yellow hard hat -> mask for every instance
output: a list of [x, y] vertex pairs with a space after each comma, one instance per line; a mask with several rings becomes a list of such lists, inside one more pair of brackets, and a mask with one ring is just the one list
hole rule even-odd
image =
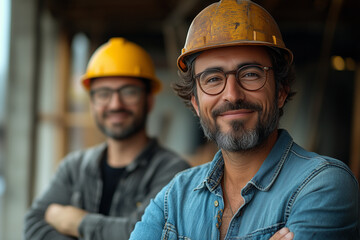
[[210, 5], [201, 11], [194, 19], [189, 28], [184, 48], [177, 61], [178, 68], [183, 72], [187, 71], [187, 67], [184, 61], [184, 57], [205, 50], [222, 47], [244, 45], [258, 45], [278, 48], [283, 52], [286, 59], [291, 64], [293, 60], [293, 55], [291, 51], [285, 47], [280, 31], [275, 21], [272, 17], [265, 9], [249, 0], [221, 0], [221, 1]]
[[114, 77], [118, 76], [142, 78], [150, 80], [151, 92], [155, 94], [159, 92], [162, 87], [161, 81], [156, 76], [153, 62], [150, 56], [143, 48], [138, 45], [123, 38], [111, 38], [108, 42], [100, 46], [93, 54], [89, 61], [85, 75], [82, 76], [82, 83], [86, 90], [90, 90], [90, 81], [95, 78], [102, 77]]

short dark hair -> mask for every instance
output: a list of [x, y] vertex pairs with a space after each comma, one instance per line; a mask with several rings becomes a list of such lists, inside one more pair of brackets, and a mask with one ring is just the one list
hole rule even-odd
[[[270, 47], [265, 47], [270, 57], [272, 63], [274, 75], [276, 86], [276, 93], [280, 88], [287, 92], [287, 98], [285, 99], [284, 106], [290, 100], [291, 100], [295, 93], [292, 89], [292, 86], [295, 80], [295, 74], [294, 70], [293, 65], [289, 63], [284, 54], [278, 49]], [[191, 97], [193, 96], [197, 97], [197, 87], [195, 77], [194, 66], [195, 60], [199, 53], [195, 57], [191, 55], [184, 58], [184, 63], [186, 64], [187, 70], [186, 72], [178, 71], [180, 79], [171, 86], [175, 92], [194, 113], [196, 113], [191, 103]], [[279, 111], [279, 115], [282, 116], [283, 114], [283, 106]]]

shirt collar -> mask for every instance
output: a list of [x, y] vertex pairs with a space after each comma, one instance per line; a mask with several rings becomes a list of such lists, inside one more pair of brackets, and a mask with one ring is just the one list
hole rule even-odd
[[[277, 140], [274, 146], [262, 165], [259, 170], [255, 175], [250, 181], [245, 188], [250, 187], [249, 184], [254, 186], [261, 191], [268, 191], [272, 185], [275, 181], [288, 155], [290, 149], [293, 143], [293, 140], [287, 131], [279, 128], [279, 135]], [[220, 149], [215, 155], [210, 165], [210, 168], [206, 176], [198, 186], [193, 190], [197, 190], [202, 188], [207, 187], [210, 192], [214, 191], [221, 182], [222, 177], [224, 168], [224, 163], [222, 153]]]
[[126, 165], [126, 170], [127, 172], [131, 172], [135, 170], [137, 167], [146, 166], [149, 162], [153, 155], [156, 151], [158, 149], [159, 145], [156, 139], [155, 138], [151, 138], [147, 145], [145, 147], [138, 155], [133, 162], [131, 162], [127, 167]]
[[221, 181], [223, 173], [224, 165], [224, 163], [221, 150], [219, 150], [215, 155], [211, 163], [210, 164], [210, 168], [206, 175], [205, 180], [204, 178], [201, 182], [194, 190], [198, 190], [202, 188], [207, 187], [210, 192], [214, 191]]
[[258, 190], [263, 191], [268, 191], [271, 187], [275, 181], [281, 170], [287, 157], [293, 143], [293, 139], [286, 130], [280, 129], [278, 138], [274, 146], [262, 165], [259, 170], [255, 175], [250, 181], [249, 183], [255, 186]]
[[[134, 171], [137, 167], [146, 166], [149, 162], [154, 153], [156, 152], [159, 146], [158, 142], [155, 138], [151, 138], [147, 145], [146, 146], [138, 155], [135, 159], [135, 160], [125, 167], [126, 172], [130, 172]], [[99, 168], [101, 159], [105, 158], [104, 154], [107, 154], [108, 145], [105, 143], [103, 143], [87, 151], [87, 156], [92, 159], [95, 159], [95, 161], [92, 160], [90, 161], [89, 170], [92, 174], [96, 175], [100, 172], [98, 170]]]

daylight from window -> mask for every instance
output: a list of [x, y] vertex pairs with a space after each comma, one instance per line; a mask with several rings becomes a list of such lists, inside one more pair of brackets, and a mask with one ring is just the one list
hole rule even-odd
[[6, 91], [6, 85], [8, 70], [9, 43], [10, 35], [9, 37], [10, 31], [9, 32], [10, 22], [10, 0], [0, 0], [0, 124], [2, 124], [4, 120], [5, 97]]

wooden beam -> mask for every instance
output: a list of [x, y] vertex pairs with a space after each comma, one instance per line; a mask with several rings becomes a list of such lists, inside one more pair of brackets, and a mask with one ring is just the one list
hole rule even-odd
[[57, 126], [61, 128], [95, 128], [96, 126], [93, 118], [89, 112], [68, 112], [54, 115], [56, 114], [40, 113], [38, 116], [38, 121], [40, 122], [49, 123]]
[[326, 23], [323, 37], [321, 53], [320, 58], [318, 62], [317, 74], [315, 74], [314, 87], [313, 92], [313, 97], [311, 103], [311, 111], [309, 115], [310, 120], [309, 143], [308, 149], [312, 151], [316, 151], [320, 137], [320, 134], [318, 130], [318, 127], [320, 123], [320, 116], [323, 105], [325, 89], [327, 82], [329, 70], [330, 62], [330, 55], [334, 38], [336, 27], [343, 3], [343, 0], [332, 0], [330, 6]]
[[68, 129], [63, 119], [66, 114], [67, 110], [67, 94], [69, 86], [71, 59], [71, 39], [69, 35], [64, 28], [62, 28], [59, 35], [60, 35], [59, 45], [58, 49], [59, 53], [59, 75], [57, 81], [58, 96], [56, 96], [57, 100], [57, 108], [56, 115], [61, 117], [56, 128], [56, 138], [58, 142], [55, 155], [56, 157], [56, 161], [58, 161], [64, 157], [67, 152], [67, 145]]
[[360, 62], [357, 66], [356, 75], [355, 73], [354, 90], [353, 114], [352, 129], [352, 139], [351, 144], [350, 163], [350, 167], [353, 172], [358, 180], [360, 180], [360, 125]]
[[[178, 3], [176, 7], [168, 16], [164, 21], [163, 29], [164, 39], [168, 64], [169, 68], [175, 71], [177, 70], [176, 64], [176, 60], [179, 55], [180, 51], [182, 47], [180, 45], [185, 39], [187, 28], [186, 31], [183, 27], [186, 17], [188, 17], [189, 13], [199, 2], [199, 0], [185, 0]], [[178, 39], [181, 38], [181, 40]]]

